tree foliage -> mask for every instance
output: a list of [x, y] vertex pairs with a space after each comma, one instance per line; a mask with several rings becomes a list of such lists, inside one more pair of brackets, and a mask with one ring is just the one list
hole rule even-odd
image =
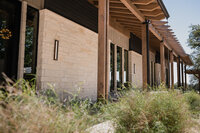
[[[191, 25], [190, 28], [191, 29], [190, 32], [188, 41], [188, 45], [192, 50], [193, 48], [193, 51], [191, 55], [192, 59], [194, 63], [194, 65], [190, 68], [195, 69], [200, 69], [200, 26], [199, 24], [197, 25]], [[194, 76], [193, 75], [190, 81], [190, 83], [194, 85], [195, 86], [197, 86], [198, 82], [198, 79]]]

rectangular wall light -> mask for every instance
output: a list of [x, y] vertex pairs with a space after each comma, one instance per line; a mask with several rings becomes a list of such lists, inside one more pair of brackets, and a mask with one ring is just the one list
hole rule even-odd
[[57, 40], [55, 40], [54, 45], [54, 60], [58, 60], [58, 55], [59, 41]]

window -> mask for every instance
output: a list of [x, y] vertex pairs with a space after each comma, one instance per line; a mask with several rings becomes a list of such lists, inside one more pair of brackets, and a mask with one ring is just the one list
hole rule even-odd
[[114, 60], [114, 54], [115, 56], [114, 52], [115, 52], [114, 48], [114, 44], [111, 43], [110, 46], [110, 91], [114, 91], [114, 63], [115, 65]]
[[121, 47], [117, 47], [117, 87], [120, 88], [121, 88], [122, 80], [122, 48]]
[[19, 1], [7, 0], [0, 0], [0, 33], [1, 31], [0, 38], [0, 82], [4, 81], [3, 77], [2, 76], [2, 72], [6, 74], [9, 78], [16, 79], [17, 77], [18, 58], [19, 42], [19, 36], [20, 24], [21, 4]]
[[33, 8], [28, 6], [27, 11], [26, 31], [25, 49], [24, 67], [24, 78], [29, 79], [33, 78], [33, 74], [36, 74], [37, 56], [37, 45], [38, 27], [38, 10], [37, 10]]
[[126, 50], [124, 50], [124, 83], [127, 83], [128, 81], [128, 51]]

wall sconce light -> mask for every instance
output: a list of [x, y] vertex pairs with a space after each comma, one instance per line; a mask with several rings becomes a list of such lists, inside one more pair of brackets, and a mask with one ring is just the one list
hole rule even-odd
[[54, 45], [54, 60], [58, 60], [58, 55], [59, 41], [57, 40], [55, 40]]

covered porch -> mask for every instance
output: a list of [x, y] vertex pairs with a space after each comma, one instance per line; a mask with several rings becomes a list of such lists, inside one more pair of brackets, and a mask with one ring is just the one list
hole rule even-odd
[[[183, 49], [172, 31], [168, 25], [166, 21], [160, 21], [164, 19], [168, 19], [169, 15], [162, 1], [158, 0], [119, 0], [104, 0], [100, 1], [96, 0], [90, 0], [88, 1], [97, 7], [99, 12], [98, 19], [98, 91], [98, 98], [108, 98], [110, 73], [110, 54], [109, 33], [109, 25], [110, 25], [125, 35], [130, 36], [131, 32], [132, 33], [141, 40], [141, 44], [142, 66], [142, 79], [143, 89], [147, 89], [147, 85], [154, 85], [156, 81], [155, 74], [155, 64], [157, 63], [160, 64], [160, 77], [160, 83], [167, 83], [169, 88], [174, 88], [174, 77], [173, 62], [176, 60], [173, 60], [177, 58], [181, 60], [182, 64], [191, 65], [192, 63], [188, 56]], [[117, 70], [114, 66], [114, 86], [117, 86], [116, 77]], [[177, 67], [180, 76], [180, 62], [179, 60]], [[123, 72], [124, 66], [124, 58], [122, 58], [122, 70]], [[131, 43], [129, 43], [129, 53], [131, 50]], [[129, 64], [129, 67], [132, 68], [134, 64]], [[122, 72], [122, 80], [124, 77], [124, 73]], [[156, 62], [156, 56], [159, 60]], [[152, 60], [150, 55], [152, 53]], [[129, 76], [129, 80], [132, 78]], [[183, 70], [182, 75], [183, 77]], [[181, 79], [184, 80], [184, 78]]]

